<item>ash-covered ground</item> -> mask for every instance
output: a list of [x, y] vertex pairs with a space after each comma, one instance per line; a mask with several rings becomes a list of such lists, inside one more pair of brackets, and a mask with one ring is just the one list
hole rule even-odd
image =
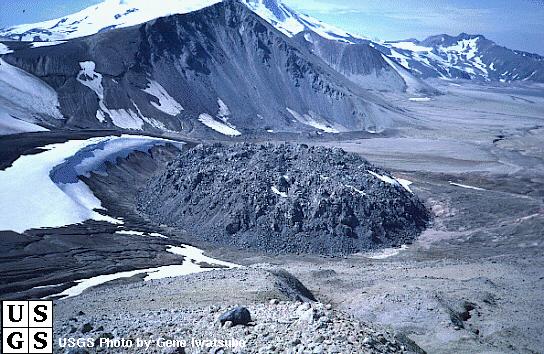
[[151, 179], [139, 196], [139, 209], [157, 224], [164, 224], [182, 229], [202, 239], [216, 244], [255, 249], [275, 253], [345, 254], [384, 247], [399, 246], [413, 241], [425, 227], [429, 215], [422, 203], [409, 189], [387, 172], [371, 164], [360, 156], [340, 149], [286, 144], [244, 144], [226, 145], [200, 145], [181, 154], [164, 169]]
[[[427, 102], [408, 101], [405, 97], [393, 97], [414, 120], [404, 127], [369, 136], [328, 135], [319, 139], [305, 136], [289, 139], [312, 146], [341, 147], [386, 170], [370, 169], [383, 175], [411, 180], [410, 188], [433, 214], [428, 228], [407, 247], [338, 256], [274, 254], [211, 243], [179, 228], [152, 223], [136, 211], [136, 201], [152, 177], [176, 157], [173, 150], [153, 150], [132, 155], [109, 166], [106, 173], [84, 179], [110, 215], [124, 220], [123, 226], [91, 222], [59, 228], [1, 233], [3, 282], [0, 291], [2, 299], [21, 297], [36, 298], [58, 293], [75, 281], [97, 275], [181, 263], [180, 257], [165, 251], [168, 245], [194, 244], [214, 258], [245, 266], [237, 270], [219, 270], [168, 279], [143, 281], [142, 275], [106, 283], [68, 299], [55, 301], [55, 330], [58, 335], [123, 338], [134, 333], [147, 339], [206, 337], [249, 339], [252, 346], [247, 352], [328, 352], [403, 352], [422, 350], [431, 353], [540, 353], [543, 347], [544, 241], [544, 154], [543, 145], [544, 99], [541, 87], [497, 87], [440, 82], [440, 89], [446, 93]], [[271, 270], [279, 267], [287, 270], [311, 292], [319, 303], [309, 305], [314, 311], [297, 311], [301, 305], [283, 281], [254, 269]], [[22, 150], [37, 154], [45, 135], [31, 135], [17, 141], [1, 139], [0, 151], [15, 156], [1, 156], [7, 167]], [[248, 307], [256, 326], [218, 326], [216, 318], [234, 305]], [[274, 136], [278, 144], [292, 136], [273, 134], [265, 137], [254, 137], [252, 141], [261, 142]], [[157, 232], [169, 238], [149, 236]], [[140, 233], [118, 233], [129, 230]]]

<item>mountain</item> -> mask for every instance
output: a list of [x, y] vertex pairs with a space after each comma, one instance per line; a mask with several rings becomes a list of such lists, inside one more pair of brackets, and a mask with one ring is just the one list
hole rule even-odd
[[432, 94], [438, 93], [432, 87], [417, 78], [408, 70], [400, 66], [375, 48], [372, 42], [363, 41], [352, 43], [324, 38], [311, 31], [304, 31], [294, 37], [298, 42], [324, 61], [331, 67], [349, 80], [362, 88], [386, 91], [407, 92], [411, 94], [421, 93]]
[[[0, 37], [21, 41], [58, 41], [81, 37], [109, 30], [141, 24], [159, 17], [192, 12], [216, 4], [222, 0], [161, 0], [160, 5], [148, 0], [107, 0], [97, 5], [91, 6], [79, 12], [60, 18], [37, 23], [19, 25], [0, 30]], [[309, 16], [298, 13], [276, 0], [239, 0], [246, 6], [286, 35], [292, 36], [305, 30], [311, 30], [326, 38], [347, 41], [355, 41], [361, 39], [333, 26], [324, 23]]]
[[[521, 80], [544, 82], [543, 56], [512, 50], [502, 47], [480, 35], [470, 35], [463, 33], [455, 37], [445, 35], [433, 36], [421, 41], [413, 39], [403, 41], [385, 42], [372, 41], [365, 37], [354, 35], [294, 10], [276, 0], [238, 0], [288, 37], [293, 37], [300, 33], [309, 31], [317, 34], [324, 39], [357, 46], [366, 45], [381, 51], [393, 64], [388, 64], [393, 70], [402, 65], [399, 75], [404, 75], [404, 85], [409, 87], [408, 82], [414, 87], [423, 87], [413, 78], [434, 78], [459, 79], [507, 82]], [[149, 0], [107, 0], [68, 16], [38, 23], [20, 25], [0, 30], [0, 38], [8, 38], [12, 40], [33, 42], [32, 46], [45, 46], [60, 43], [65, 40], [82, 37], [115, 29], [138, 25], [159, 17], [187, 13], [218, 3], [221, 0], [162, 0], [160, 6]], [[389, 76], [378, 89], [397, 87]], [[0, 54], [10, 51], [13, 44], [4, 42], [8, 47], [0, 47]], [[350, 69], [349, 75], [359, 75]], [[383, 78], [378, 76], [378, 84]]]
[[444, 34], [430, 37], [422, 41], [412, 39], [404, 41], [388, 42], [381, 48], [388, 56], [396, 59], [399, 63], [419, 77], [424, 78], [430, 77], [508, 82], [513, 81], [527, 81], [544, 82], [544, 57], [539, 55], [510, 49], [500, 46], [481, 35], [471, 35], [462, 33], [455, 37]]
[[0, 70], [11, 75], [9, 82], [0, 74], [0, 102], [18, 117], [30, 116], [36, 122], [48, 127], [81, 128], [120, 128], [161, 132], [180, 131], [190, 134], [219, 134], [235, 136], [249, 132], [338, 132], [358, 130], [379, 130], [390, 125], [393, 119], [402, 118], [396, 110], [378, 96], [349, 81], [308, 50], [258, 16], [245, 5], [235, 1], [226, 1], [191, 13], [158, 18], [142, 25], [116, 29], [50, 46], [23, 48], [1, 57]]

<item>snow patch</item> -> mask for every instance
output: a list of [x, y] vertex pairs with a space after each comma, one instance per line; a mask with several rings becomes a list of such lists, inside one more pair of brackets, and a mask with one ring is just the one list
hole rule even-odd
[[0, 97], [29, 112], [31, 117], [36, 114], [43, 114], [58, 119], [64, 119], [58, 108], [59, 104], [57, 93], [54, 89], [38, 78], [16, 67], [11, 65], [0, 59]]
[[366, 256], [367, 258], [379, 260], [388, 258], [394, 256], [407, 249], [408, 249], [408, 246], [404, 245], [403, 245], [399, 248], [390, 248], [384, 249], [380, 251], [374, 252], [371, 253]]
[[279, 190], [276, 186], [272, 186], [271, 189], [273, 193], [280, 196], [280, 197], [287, 198], [288, 196], [288, 194], [284, 192], [279, 191]]
[[413, 97], [409, 98], [409, 101], [418, 102], [427, 102], [431, 101], [431, 98], [427, 97]]
[[395, 178], [396, 181], [405, 189], [409, 192], [413, 194], [413, 192], [410, 187], [410, 185], [414, 184], [410, 181], [405, 179], [399, 178]]
[[45, 47], [49, 46], [53, 46], [65, 43], [67, 41], [63, 40], [59, 40], [57, 41], [45, 41], [35, 42], [31, 43], [32, 48]]
[[115, 232], [116, 234], [125, 235], [147, 236], [154, 237], [164, 238], [167, 239], [168, 237], [163, 235], [159, 233], [147, 233], [139, 231], [129, 230], [119, 230]]
[[141, 130], [143, 126], [144, 122], [143, 121], [136, 112], [134, 112], [130, 109], [108, 109], [104, 112], [108, 113], [114, 125], [115, 125], [121, 128], [136, 130]]
[[477, 187], [467, 185], [451, 182], [449, 182], [449, 184], [455, 186], [463, 188], [475, 190], [482, 191], [486, 191], [485, 189]]
[[151, 80], [148, 85], [148, 87], [143, 91], [155, 97], [159, 100], [158, 104], [155, 102], [151, 101], [151, 105], [161, 111], [172, 116], [175, 116], [181, 113], [184, 109], [175, 99], [171, 97], [168, 93], [158, 82]]
[[103, 78], [101, 74], [95, 71], [96, 64], [92, 61], [79, 62], [81, 70], [76, 79], [83, 85], [88, 87], [95, 92], [99, 99], [99, 106], [96, 113], [96, 118], [101, 122], [105, 122], [106, 118], [105, 114], [108, 114], [111, 119], [113, 124], [121, 128], [137, 130], [141, 130], [144, 124], [144, 122], [138, 113], [138, 108], [133, 104], [136, 112], [129, 108], [127, 109], [111, 109], [107, 108], [104, 102], [104, 90], [102, 82]]
[[217, 117], [227, 123], [228, 119], [228, 118], [231, 114], [229, 109], [227, 105], [219, 98], [218, 98], [217, 102], [219, 106]]
[[241, 134], [236, 128], [236, 127], [231, 124], [229, 124], [215, 120], [211, 115], [204, 113], [199, 116], [198, 120], [203, 124], [208, 127], [224, 135], [231, 136], [240, 136]]
[[326, 133], [340, 133], [340, 131], [329, 124], [322, 119], [318, 121], [316, 116], [313, 112], [309, 112], [309, 114], [302, 115], [295, 111], [287, 107], [286, 106], [287, 111], [295, 118], [295, 120], [302, 124], [307, 125], [322, 131]]
[[366, 193], [363, 191], [358, 189], [353, 186], [349, 185], [347, 185], [345, 186], [351, 189], [362, 196], [366, 196]]
[[125, 278], [129, 278], [138, 275], [145, 275], [144, 281], [176, 277], [213, 270], [219, 268], [208, 267], [204, 267], [199, 264], [205, 263], [212, 265], [216, 265], [222, 268], [239, 268], [239, 265], [214, 259], [204, 255], [204, 251], [187, 245], [180, 246], [167, 246], [166, 251], [173, 254], [182, 256], [184, 259], [182, 264], [178, 264], [165, 266], [127, 271], [93, 277], [76, 281], [77, 285], [69, 288], [58, 294], [48, 296], [48, 298], [59, 297], [65, 299], [79, 295], [88, 289], [111, 281]]
[[384, 182], [389, 184], [396, 185], [400, 185], [400, 184], [397, 180], [386, 175], [381, 175], [375, 172], [368, 170], [367, 171], [367, 172]]
[[417, 92], [421, 85], [418, 80], [414, 77], [404, 68], [400, 66], [388, 57], [382, 54], [383, 59], [399, 74], [404, 81], [407, 87], [406, 92], [413, 93]]
[[13, 53], [13, 50], [9, 49], [9, 47], [2, 43], [0, 43], [0, 55], [6, 54]]
[[16, 134], [26, 132], [30, 132], [47, 131], [49, 130], [38, 125], [15, 118], [6, 111], [0, 106], [0, 135], [5, 135]]

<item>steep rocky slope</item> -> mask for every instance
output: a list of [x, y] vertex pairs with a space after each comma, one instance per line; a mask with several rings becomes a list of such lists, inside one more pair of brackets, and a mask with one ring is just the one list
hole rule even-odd
[[[382, 100], [348, 81], [317, 58], [237, 1], [226, 1], [204, 9], [187, 14], [160, 18], [140, 26], [124, 28], [70, 41], [59, 45], [20, 50], [4, 56], [1, 65], [13, 71], [21, 69], [39, 78], [44, 86], [58, 95], [59, 110], [64, 120], [41, 114], [40, 118], [44, 124], [77, 128], [94, 128], [117, 127], [126, 129], [156, 131], [183, 131], [187, 133], [237, 136], [251, 131], [307, 131], [336, 132], [382, 128], [391, 124], [397, 113]], [[10, 91], [1, 91], [4, 99], [9, 100]]]
[[320, 58], [336, 71], [340, 73], [349, 80], [364, 89], [370, 90], [434, 94], [439, 92], [412, 74], [409, 70], [396, 64], [375, 47], [374, 43], [367, 41], [352, 43], [322, 37], [311, 31], [304, 31], [294, 37], [299, 43]]

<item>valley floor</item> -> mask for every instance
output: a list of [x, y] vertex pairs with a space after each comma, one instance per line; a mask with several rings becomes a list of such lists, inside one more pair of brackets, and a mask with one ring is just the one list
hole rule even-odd
[[[413, 182], [410, 187], [432, 211], [434, 218], [431, 226], [417, 241], [401, 250], [336, 258], [312, 256], [273, 256], [194, 243], [215, 258], [247, 266], [241, 270], [216, 270], [201, 275], [141, 282], [141, 277], [120, 280], [88, 291], [78, 296], [55, 302], [58, 333], [80, 332], [81, 320], [77, 325], [69, 324], [81, 307], [86, 314], [85, 320], [104, 326], [105, 332], [126, 333], [126, 323], [137, 317], [149, 318], [150, 331], [157, 331], [157, 325], [166, 333], [173, 320], [154, 323], [160, 311], [189, 311], [191, 316], [197, 316], [209, 306], [227, 307], [238, 304], [254, 309], [271, 334], [282, 318], [263, 309], [271, 298], [280, 298], [288, 309], [294, 298], [286, 295], [281, 283], [255, 270], [283, 268], [293, 274], [324, 304], [330, 303], [343, 319], [330, 314], [336, 320], [361, 320], [378, 332], [404, 333], [428, 353], [539, 353], [544, 347], [544, 298], [544, 103], [542, 87], [502, 88], [441, 82], [438, 87], [447, 94], [426, 100], [410, 100], [399, 95], [396, 102], [413, 118], [401, 128], [367, 139], [304, 139], [306, 143], [340, 147], [361, 154], [372, 162], [392, 171], [394, 175]], [[26, 232], [24, 236], [5, 232], [0, 239], [4, 248], [0, 261], [2, 268], [9, 270], [9, 284], [2, 284], [2, 297], [24, 296], [39, 297], [59, 292], [64, 287], [46, 290], [35, 286], [71, 281], [108, 272], [171, 264], [176, 260], [164, 252], [165, 245], [189, 239], [182, 231], [152, 226], [132, 212], [130, 188], [137, 188], [156, 166], [152, 158], [140, 156], [111, 169], [108, 177], [96, 176], [87, 181], [112, 216], [124, 218], [127, 227], [168, 235], [170, 240], [115, 235], [115, 228], [89, 222], [64, 228]], [[76, 263], [67, 265], [57, 259], [67, 248], [78, 257]], [[30, 244], [38, 241], [41, 256], [29, 261]], [[253, 335], [237, 328], [228, 334], [239, 338]], [[224, 329], [206, 329], [201, 333], [225, 335]], [[204, 314], [200, 317], [213, 322], [214, 315]], [[90, 237], [97, 241], [94, 246], [84, 241]], [[29, 278], [39, 268], [43, 275]], [[375, 346], [377, 351], [388, 352], [387, 348]], [[101, 331], [92, 330], [91, 335], [99, 336]], [[134, 171], [147, 171], [140, 177]], [[27, 254], [15, 253], [22, 248]], [[269, 348], [262, 352], [275, 352]]]

